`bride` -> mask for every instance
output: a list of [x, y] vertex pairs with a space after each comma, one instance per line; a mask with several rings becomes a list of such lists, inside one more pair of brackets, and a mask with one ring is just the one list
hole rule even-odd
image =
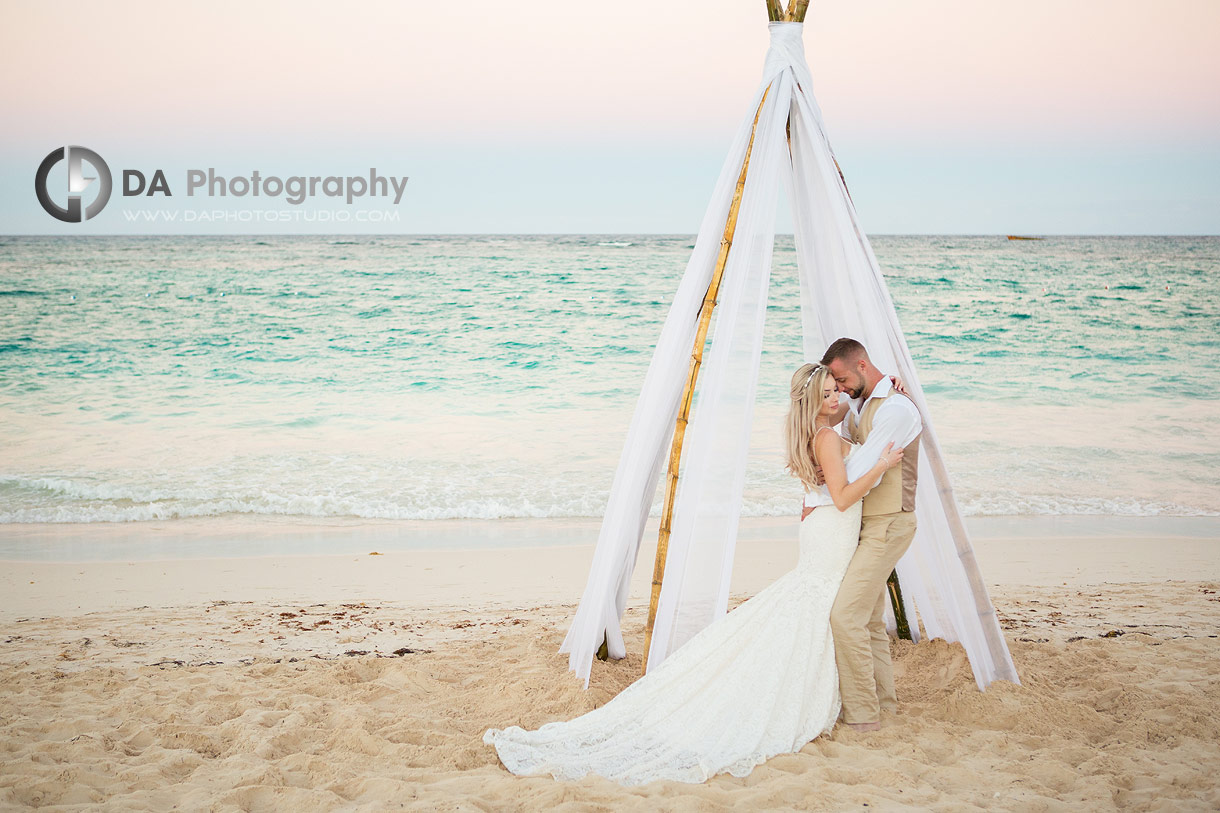
[[[855, 448], [831, 428], [846, 414], [827, 367], [807, 363], [798, 368], [792, 379], [785, 429], [787, 467], [809, 490], [804, 503], [814, 509], [800, 525], [798, 565], [769, 586], [697, 634], [648, 673], [603, 706], [569, 721], [551, 722], [532, 732], [516, 727], [487, 730], [483, 741], [494, 746], [507, 769], [517, 775], [551, 774], [557, 779], [576, 779], [592, 773], [629, 786], [664, 779], [699, 783], [722, 771], [741, 777], [773, 755], [800, 750], [806, 743], [833, 728], [841, 707], [829, 617], [838, 588], [858, 543], [862, 499], [886, 470], [900, 463], [903, 450], [887, 447], [876, 465], [856, 481], [846, 482], [845, 461]], [[815, 470], [820, 464], [825, 484], [817, 488]]]

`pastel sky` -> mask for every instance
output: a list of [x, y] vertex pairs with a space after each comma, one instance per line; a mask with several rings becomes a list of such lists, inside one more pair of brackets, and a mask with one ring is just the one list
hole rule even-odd
[[[694, 5], [621, 0], [613, 3], [499, 2], [217, 2], [7, 3], [0, 31], [0, 233], [380, 232], [689, 233], [696, 231], [725, 152], [757, 82], [768, 39], [763, 0], [708, 0]], [[1218, 234], [1220, 225], [1220, 3], [1213, 0], [1032, 0], [1018, 4], [956, 0], [814, 0], [803, 35], [825, 121], [865, 227], [872, 233]], [[276, 225], [134, 222], [124, 211], [216, 207], [184, 196], [185, 170], [211, 167], [226, 175], [360, 175], [369, 171], [411, 177], [402, 203], [357, 207], [397, 213], [398, 222]], [[63, 225], [41, 210], [33, 193], [34, 172], [48, 151], [69, 143], [100, 152], [116, 175], [112, 201], [96, 220]], [[118, 173], [125, 168], [166, 171], [174, 200], [122, 197]]]

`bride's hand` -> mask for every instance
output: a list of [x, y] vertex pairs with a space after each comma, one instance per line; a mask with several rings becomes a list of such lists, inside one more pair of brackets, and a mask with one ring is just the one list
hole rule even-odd
[[895, 389], [898, 393], [908, 396], [911, 395], [906, 388], [904, 383], [900, 377], [894, 375], [889, 377]]
[[880, 456], [880, 461], [884, 463], [886, 470], [890, 469], [900, 464], [904, 456], [904, 449], [894, 449], [894, 442], [890, 442]]

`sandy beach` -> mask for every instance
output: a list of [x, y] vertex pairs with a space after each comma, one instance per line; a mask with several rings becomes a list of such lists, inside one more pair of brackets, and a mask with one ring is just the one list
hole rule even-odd
[[[393, 550], [352, 554], [80, 562], [4, 562], [3, 578], [0, 804], [9, 808], [136, 810], [539, 810], [879, 809], [884, 810], [1213, 810], [1219, 805], [1220, 737], [1214, 719], [1220, 712], [1220, 569], [1213, 539], [1200, 537], [996, 538], [976, 544], [1023, 682], [977, 691], [961, 647], [940, 641], [894, 645], [902, 709], [875, 735], [842, 730], [765, 764], [743, 780], [724, 775], [698, 786], [662, 782], [628, 790], [595, 776], [571, 783], [511, 776], [480, 739], [485, 728], [566, 719], [605, 702], [639, 675], [639, 645], [626, 660], [596, 665], [590, 690], [583, 691], [558, 652], [591, 552], [587, 545], [436, 552]], [[790, 567], [796, 550], [763, 524], [739, 549], [735, 604]], [[642, 640], [646, 568], [639, 568], [625, 628], [630, 642]]]

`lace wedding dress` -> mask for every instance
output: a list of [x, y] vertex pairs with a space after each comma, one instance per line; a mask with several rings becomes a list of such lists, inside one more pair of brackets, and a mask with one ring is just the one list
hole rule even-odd
[[532, 732], [515, 726], [487, 731], [483, 741], [494, 746], [507, 769], [518, 776], [549, 773], [557, 779], [577, 779], [591, 773], [631, 786], [662, 779], [699, 783], [722, 771], [741, 777], [773, 755], [796, 751], [834, 726], [841, 706], [829, 616], [840, 583], [857, 546], [861, 513], [860, 502], [843, 512], [823, 504], [800, 524], [798, 566], [703, 630], [655, 668], [601, 707], [569, 721], [551, 722]]

